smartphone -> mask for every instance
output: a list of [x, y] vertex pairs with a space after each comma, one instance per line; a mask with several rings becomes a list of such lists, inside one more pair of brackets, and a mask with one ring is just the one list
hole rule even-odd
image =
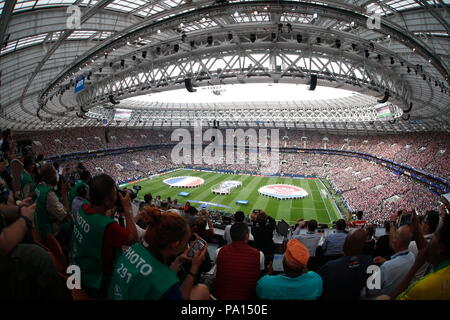
[[403, 214], [401, 215], [398, 223], [398, 227], [402, 227], [401, 226], [410, 224], [412, 222], [413, 214], [411, 213], [407, 213], [409, 214]]
[[200, 238], [195, 241], [195, 242], [188, 252], [187, 255], [189, 258], [193, 258], [197, 253], [199, 251], [207, 245], [206, 241], [204, 239]]

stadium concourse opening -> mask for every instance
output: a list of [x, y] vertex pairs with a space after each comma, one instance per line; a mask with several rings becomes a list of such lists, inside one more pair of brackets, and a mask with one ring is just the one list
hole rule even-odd
[[[396, 0], [291, 1], [277, 0], [138, 0], [0, 0], [0, 300], [155, 300], [187, 300], [168, 308], [161, 302], [150, 306], [172, 320], [186, 314], [218, 318], [232, 312], [277, 318], [273, 300], [450, 300], [450, 92], [448, 53], [450, 47], [448, 1]], [[233, 308], [224, 308], [228, 300], [240, 300]], [[211, 303], [188, 304], [190, 300], [215, 300]]]

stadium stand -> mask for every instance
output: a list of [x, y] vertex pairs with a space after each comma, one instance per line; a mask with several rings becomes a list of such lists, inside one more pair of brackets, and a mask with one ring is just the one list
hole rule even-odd
[[[193, 300], [240, 300], [257, 307], [273, 300], [450, 300], [450, 158], [449, 1], [385, 0], [256, 1], [252, 0], [0, 0], [0, 300], [5, 310], [13, 308], [2, 300], [21, 300], [21, 309], [64, 318], [79, 306], [57, 313], [53, 300], [94, 300], [113, 303], [120, 300], [188, 301]], [[161, 303], [121, 309], [131, 315], [143, 310], [152, 316], [169, 318], [174, 309]], [[335, 315], [355, 308], [355, 304], [338, 303], [335, 308], [293, 306], [297, 314], [308, 308], [317, 316], [329, 308]], [[380, 317], [384, 309], [371, 305], [369, 310]], [[42, 308], [41, 300], [52, 300], [48, 308]], [[40, 300], [36, 309], [27, 300]]]

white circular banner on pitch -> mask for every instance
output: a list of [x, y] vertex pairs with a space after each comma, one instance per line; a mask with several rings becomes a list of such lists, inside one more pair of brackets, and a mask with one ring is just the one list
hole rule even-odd
[[291, 185], [281, 184], [275, 184], [273, 185], [268, 185], [261, 187], [258, 191], [260, 194], [280, 199], [292, 199], [303, 198], [309, 195], [304, 189], [299, 187]]

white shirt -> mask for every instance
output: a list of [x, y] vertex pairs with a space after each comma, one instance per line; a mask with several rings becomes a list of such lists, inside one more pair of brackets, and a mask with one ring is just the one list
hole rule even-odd
[[390, 260], [387, 261], [382, 264], [378, 272], [374, 273], [374, 275], [379, 272], [381, 281], [381, 288], [379, 289], [366, 290], [368, 296], [390, 295], [397, 287], [401, 282], [408, 272], [415, 261], [415, 257], [413, 253], [407, 250], [400, 252], [393, 255]]
[[[226, 242], [227, 245], [232, 243], [232, 241], [230, 233], [231, 225], [227, 225], [225, 228], [223, 237]], [[251, 228], [249, 226], [249, 241], [254, 241], [254, 238], [251, 232]]]
[[[416, 273], [414, 277], [411, 281], [411, 283], [412, 283], [424, 277], [429, 269], [430, 268], [430, 264], [429, 262], [425, 262], [419, 269]], [[411, 241], [408, 250], [414, 254], [417, 258], [418, 250], [417, 245], [415, 241]], [[433, 234], [428, 234], [424, 236], [424, 237], [427, 242], [429, 242], [433, 236]]]

